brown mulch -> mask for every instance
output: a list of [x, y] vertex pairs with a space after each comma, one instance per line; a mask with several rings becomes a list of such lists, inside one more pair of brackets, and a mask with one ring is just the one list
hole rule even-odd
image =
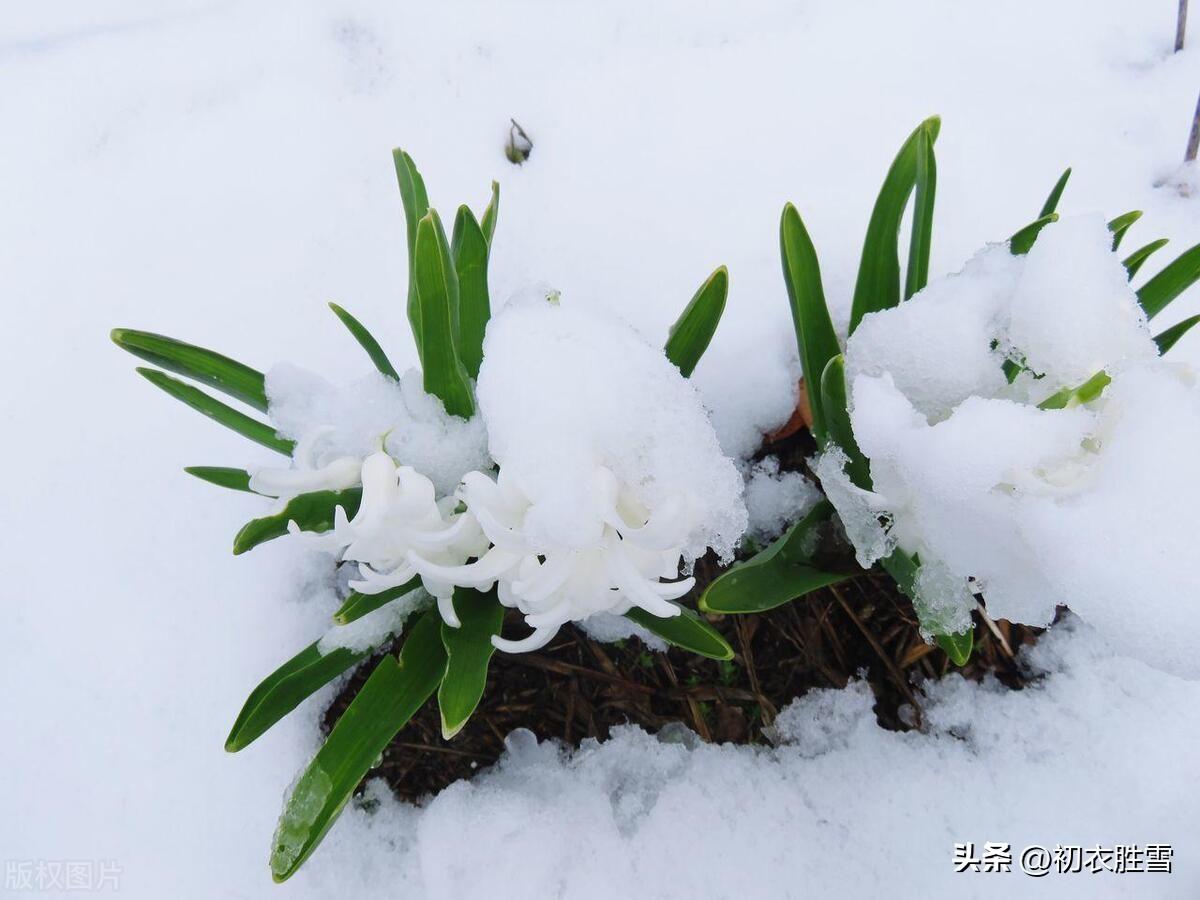
[[[417, 800], [494, 763], [503, 751], [505, 735], [518, 728], [530, 729], [539, 739], [557, 739], [573, 746], [588, 738], [605, 739], [613, 727], [631, 722], [653, 732], [680, 721], [707, 742], [766, 743], [765, 729], [789, 701], [815, 688], [843, 688], [851, 678], [865, 677], [874, 692], [879, 725], [894, 730], [921, 726], [921, 680], [940, 677], [953, 668], [944, 652], [921, 638], [912, 606], [885, 574], [873, 571], [824, 589], [761, 615], [709, 617], [737, 652], [733, 661], [717, 662], [674, 649], [665, 654], [650, 651], [637, 640], [600, 644], [568, 625], [547, 648], [531, 654], [494, 654], [483, 701], [464, 729], [450, 742], [442, 740], [436, 702], [429, 702], [394, 740], [369, 777], [383, 777], [400, 797]], [[976, 613], [976, 648], [962, 674], [975, 680], [989, 673], [1016, 690], [1025, 682], [1013, 656], [1021, 646], [1034, 641], [1041, 630], [986, 620]], [[813, 448], [806, 430], [771, 445], [783, 468], [802, 468]], [[351, 678], [325, 713], [323, 725], [329, 730], [374, 667], [369, 661]], [[694, 606], [695, 596], [723, 570], [708, 557], [696, 563], [696, 592], [682, 601]], [[515, 621], [506, 623], [506, 633], [519, 633], [523, 627]]]

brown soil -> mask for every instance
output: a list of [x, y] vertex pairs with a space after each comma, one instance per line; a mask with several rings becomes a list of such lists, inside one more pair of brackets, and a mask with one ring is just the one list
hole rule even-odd
[[[733, 661], [717, 662], [674, 649], [665, 654], [650, 652], [637, 640], [602, 645], [568, 625], [548, 647], [534, 654], [494, 655], [483, 701], [464, 729], [450, 743], [442, 740], [436, 703], [428, 703], [385, 751], [382, 763], [370, 776], [384, 778], [401, 798], [419, 799], [496, 762], [506, 735], [517, 728], [529, 729], [541, 739], [555, 738], [573, 746], [588, 738], [606, 739], [612, 727], [630, 722], [653, 732], [672, 722], [682, 722], [708, 742], [765, 743], [764, 729], [790, 700], [815, 688], [843, 688], [850, 679], [864, 676], [876, 696], [875, 712], [881, 726], [891, 729], [921, 727], [920, 681], [945, 675], [952, 667], [944, 652], [921, 639], [912, 606], [884, 573], [871, 572], [814, 593], [762, 615], [711, 617], [737, 653]], [[1023, 686], [1023, 676], [1013, 657], [1021, 645], [1035, 641], [1040, 630], [985, 620], [976, 614], [976, 649], [962, 675], [977, 679], [989, 673], [1016, 690]], [[806, 431], [772, 445], [784, 468], [800, 468], [811, 449]], [[374, 666], [370, 661], [356, 673], [325, 713], [324, 728], [331, 728]], [[695, 596], [722, 571], [712, 558], [696, 565], [697, 591], [683, 601], [694, 606]]]

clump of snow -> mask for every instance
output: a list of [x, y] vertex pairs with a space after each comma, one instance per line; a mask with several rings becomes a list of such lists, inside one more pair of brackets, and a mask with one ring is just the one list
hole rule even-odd
[[627, 617], [606, 612], [598, 612], [576, 623], [587, 635], [595, 640], [608, 643], [636, 638], [652, 650], [664, 652], [670, 647], [664, 640]]
[[731, 460], [722, 453], [698, 393], [666, 359], [660, 348], [650, 346], [625, 324], [608, 315], [578, 307], [530, 300], [507, 307], [489, 323], [477, 391], [492, 458], [521, 485], [532, 504], [523, 525], [532, 540], [549, 546], [588, 547], [597, 540], [610, 498], [595, 493], [596, 471], [605, 468], [645, 515], [677, 505], [684, 507], [686, 526], [678, 536], [682, 555], [691, 561], [711, 548], [728, 560], [747, 523], [740, 476]]
[[447, 414], [438, 398], [424, 392], [420, 371], [409, 368], [398, 383], [377, 371], [337, 387], [319, 375], [289, 363], [275, 365], [267, 374], [266, 383], [271, 421], [281, 435], [303, 443], [310, 451], [299, 467], [317, 469], [345, 456], [362, 459], [378, 449], [386, 449], [396, 460], [419, 471], [433, 482], [440, 497], [452, 493], [466, 471], [490, 468], [484, 424], [478, 415], [467, 421]]
[[746, 478], [745, 499], [748, 515], [747, 538], [758, 543], [766, 543], [775, 539], [794, 522], [803, 517], [821, 498], [820, 490], [801, 473], [796, 471], [781, 472], [778, 459], [772, 455], [752, 465]]
[[397, 598], [345, 625], [334, 625], [318, 641], [317, 649], [323, 656], [339, 648], [362, 652], [376, 648], [392, 637], [401, 633], [405, 622], [411, 614], [428, 606], [433, 598], [426, 590], [418, 588]]
[[857, 560], [862, 567], [869, 568], [878, 560], [888, 555], [896, 546], [888, 526], [891, 514], [887, 507], [888, 499], [876, 493], [864, 490], [853, 483], [845, 470], [848, 458], [845, 452], [838, 446], [831, 444], [813, 461], [813, 471], [820, 481], [822, 490], [838, 511], [841, 522], [855, 550]]
[[[993, 616], [1040, 626], [1064, 603], [1114, 637], [1119, 635], [1140, 658], [1171, 671], [1198, 675], [1200, 662], [1188, 649], [1195, 636], [1194, 611], [1200, 580], [1190, 563], [1190, 520], [1200, 503], [1200, 482], [1188, 475], [1200, 425], [1200, 395], [1193, 370], [1160, 360], [1102, 220], [1085, 217], [1048, 226], [1023, 265], [983, 264], [997, 251], [988, 249], [960, 274], [937, 282], [898, 308], [868, 316], [848, 346], [848, 368], [858, 373], [850, 385], [851, 419], [857, 441], [870, 462], [873, 492], [860, 491], [845, 480], [835, 451], [818, 461], [817, 471], [865, 565], [886, 547], [873, 517], [886, 513], [886, 538], [923, 562], [915, 587], [924, 628], [931, 632], [967, 625], [973, 589], [981, 591]], [[1041, 376], [1024, 375], [1014, 384], [979, 373], [968, 378], [937, 362], [938, 352], [966, 340], [977, 350], [997, 343]], [[1063, 386], [1076, 386], [1104, 368], [1113, 379], [1098, 401], [1061, 411], [1039, 409], [1033, 403]], [[965, 304], [993, 305], [989, 315], [957, 316], [942, 307], [961, 286]], [[930, 359], [922, 362], [903, 348], [924, 333]], [[975, 362], [1000, 370], [1002, 357], [982, 351]], [[927, 317], [927, 304], [947, 315]]]
[[[1153, 359], [1158, 355], [1143, 312], [1118, 255], [1112, 251], [1112, 236], [1100, 214], [1064, 219], [1043, 229], [1028, 255], [1005, 311], [1007, 319], [1004, 343], [1012, 355], [1040, 377], [1037, 385], [1039, 400], [1064, 387], [1074, 388], [1101, 370], [1129, 361]], [[994, 397], [994, 392], [980, 390], [974, 393]]]
[[516, 302], [489, 322], [478, 386], [480, 409], [487, 426], [491, 454], [501, 469], [496, 480], [478, 471], [466, 476], [459, 496], [493, 545], [473, 563], [454, 566], [409, 556], [421, 576], [483, 590], [497, 583], [500, 602], [521, 609], [534, 632], [519, 641], [493, 637], [495, 646], [514, 652], [538, 648], [550, 640], [562, 624], [601, 612], [620, 614], [636, 606], [659, 617], [679, 614], [672, 601], [691, 589], [693, 578], [665, 582], [710, 547], [728, 559], [747, 522], [741, 479], [732, 461], [723, 455], [697, 393], [663, 355], [614, 318], [533, 298]]
[[1024, 266], [1024, 257], [1013, 257], [1006, 244], [993, 244], [979, 252], [957, 273], [933, 281], [915, 297], [890, 310], [865, 316], [846, 344], [846, 375], [848, 386], [860, 376], [889, 374], [914, 407], [932, 422], [940, 420], [971, 395], [998, 396], [1007, 392], [1007, 382], [1002, 367], [1004, 355], [994, 347], [1002, 328], [1001, 317]]

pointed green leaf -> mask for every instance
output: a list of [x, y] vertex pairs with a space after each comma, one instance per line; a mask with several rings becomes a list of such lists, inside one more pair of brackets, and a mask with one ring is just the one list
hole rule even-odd
[[1143, 212], [1134, 210], [1116, 217], [1108, 223], [1108, 228], [1113, 235], [1112, 249], [1116, 251], [1119, 247], [1127, 231], [1136, 221], [1142, 217]]
[[318, 649], [318, 642], [314, 642], [267, 677], [252, 692], [241, 709], [225, 743], [226, 751], [236, 752], [246, 747], [263, 734], [315, 692], [369, 655], [366, 651], [356, 653], [342, 647], [322, 656]]
[[467, 722], [483, 696], [489, 662], [495, 650], [491, 638], [500, 633], [505, 609], [499, 602], [494, 590], [485, 593], [458, 587], [454, 592], [453, 605], [461, 626], [455, 629], [445, 622], [441, 623], [441, 639], [447, 655], [446, 671], [438, 690], [438, 699], [443, 739], [452, 739]]
[[459, 208], [454, 224], [451, 248], [459, 292], [458, 315], [458, 353], [467, 374], [472, 379], [477, 378], [483, 355], [483, 340], [490, 313], [490, 304], [487, 275], [488, 263], [488, 243], [485, 234], [469, 208], [464, 205]]
[[626, 617], [672, 645], [707, 658], [718, 660], [733, 659], [734, 651], [722, 635], [694, 611], [679, 605], [680, 614], [669, 617], [657, 617], [638, 607], [632, 608], [625, 613]]
[[1009, 240], [1010, 251], [1013, 256], [1026, 255], [1032, 248], [1042, 229], [1047, 225], [1057, 221], [1059, 217], [1057, 213], [1051, 213], [1038, 219], [1014, 233]]
[[1039, 409], [1051, 410], [1068, 408], [1092, 401], [1098, 397], [1111, 381], [1110, 377], [1106, 372], [1101, 371], [1076, 388], [1063, 388], [1037, 405]]
[[1161, 332], [1155, 339], [1160, 355], [1166, 354], [1200, 319], [1200, 315], [1194, 315]]
[[418, 223], [429, 212], [429, 202], [423, 179], [410, 156], [398, 147], [392, 152], [406, 220], [409, 283], [407, 297], [407, 310], [419, 357], [423, 360], [422, 335], [415, 272], [415, 252]]
[[377, 340], [354, 316], [336, 303], [330, 302], [329, 307], [350, 332], [367, 354], [378, 370], [394, 380], [399, 380], [399, 376]]
[[1072, 168], [1068, 167], [1059, 178], [1052, 189], [1043, 206], [1039, 214], [1039, 218], [1043, 218], [1055, 212], [1070, 176], [1072, 172]]
[[474, 414], [474, 402], [467, 373], [457, 353], [458, 340], [459, 288], [449, 244], [436, 211], [431, 209], [418, 225], [415, 259], [415, 269], [421, 328], [422, 361], [425, 390], [442, 401], [448, 413], [469, 419]]
[[196, 466], [194, 467], [185, 467], [185, 472], [206, 482], [229, 489], [253, 493], [257, 493], [249, 487], [250, 473], [243, 469], [224, 467]]
[[1133, 278], [1151, 255], [1155, 252], [1168, 244], [1170, 240], [1162, 238], [1151, 242], [1139, 248], [1129, 255], [1123, 262], [1129, 279]]
[[1200, 278], [1200, 243], [1184, 252], [1145, 283], [1137, 292], [1140, 303], [1148, 318], [1153, 318]]
[[788, 202], [781, 217], [780, 238], [783, 273], [789, 297], [797, 344], [813, 420], [812, 431], [817, 440], [823, 442], [826, 434], [825, 416], [822, 406], [819, 387], [821, 375], [829, 359], [841, 352], [824, 296], [820, 269], [815, 249], [796, 208]]
[[242, 527], [234, 539], [233, 553], [239, 555], [263, 543], [284, 535], [288, 532], [288, 522], [295, 522], [302, 531], [321, 532], [330, 530], [334, 524], [334, 515], [336, 507], [342, 507], [350, 519], [356, 514], [361, 500], [362, 488], [357, 487], [339, 491], [320, 491], [301, 494], [288, 500], [283, 509], [277, 513], [252, 520]]
[[846, 471], [852, 482], [864, 490], [870, 490], [872, 486], [868, 462], [858, 446], [854, 437], [849, 416], [843, 356], [839, 354], [830, 359], [822, 375], [821, 382], [822, 403], [826, 416], [828, 441], [838, 445], [845, 453], [848, 459]]
[[937, 644], [948, 656], [954, 665], [961, 667], [966, 665], [970, 658], [973, 648], [974, 626], [961, 633], [936, 635], [935, 640]]
[[157, 370], [140, 367], [135, 371], [176, 399], [226, 427], [259, 444], [289, 457], [295, 447], [292, 441], [279, 437], [271, 426], [250, 417], [210, 396], [197, 388]]
[[[900, 302], [901, 292], [898, 241], [903, 215], [918, 178], [918, 160], [921, 144], [926, 141], [931, 148], [940, 130], [940, 119], [935, 115], [921, 123], [903, 144], [888, 172], [872, 212], [862, 253], [854, 294], [849, 330], [851, 335], [866, 314], [894, 307]], [[932, 204], [932, 189], [929, 193], [929, 203]]]
[[351, 591], [341, 606], [333, 615], [333, 621], [339, 625], [346, 625], [380, 608], [390, 602], [422, 586], [420, 576], [416, 576], [402, 585], [373, 594], [367, 594]]
[[500, 200], [500, 188], [498, 182], [493, 181], [491, 188], [491, 197], [480, 221], [482, 231], [487, 241], [489, 252], [492, 244], [497, 220]]
[[934, 140], [927, 129], [919, 129], [916, 150], [916, 167], [915, 192], [908, 262], [906, 271], [905, 300], [926, 287], [928, 276], [936, 183], [936, 162], [933, 147]]
[[327, 740], [289, 792], [275, 837], [270, 863], [274, 879], [279, 883], [291, 876], [321, 842], [359, 784], [394, 737], [433, 693], [444, 672], [446, 657], [439, 633], [440, 618], [435, 610], [427, 611], [410, 631], [398, 658], [385, 655], [334, 727]]
[[149, 332], [118, 328], [111, 331], [111, 339], [121, 348], [164, 369], [184, 376], [216, 389], [261, 411], [266, 411], [268, 406], [263, 374], [239, 362], [210, 350]]
[[728, 289], [728, 270], [722, 265], [716, 269], [697, 291], [675, 323], [671, 327], [664, 351], [668, 359], [677, 366], [684, 377], [690, 376], [709, 345], [724, 311]]
[[810, 553], [816, 530], [831, 515], [832, 507], [827, 501], [822, 501], [768, 547], [749, 559], [736, 564], [711, 583], [700, 598], [699, 607], [703, 612], [724, 613], [753, 613], [772, 609], [817, 589], [850, 578], [851, 574], [822, 571], [813, 564]]

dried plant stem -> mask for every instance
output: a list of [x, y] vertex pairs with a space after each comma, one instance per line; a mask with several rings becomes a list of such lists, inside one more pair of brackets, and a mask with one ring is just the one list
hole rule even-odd
[[1177, 52], [1181, 51], [1184, 46], [1186, 28], [1188, 0], [1179, 0], [1178, 6], [1177, 25], [1174, 49]]
[[1197, 158], [1198, 150], [1200, 150], [1200, 97], [1198, 97], [1197, 104], [1193, 119], [1186, 151], [1185, 156], [1185, 162], [1194, 162]]

